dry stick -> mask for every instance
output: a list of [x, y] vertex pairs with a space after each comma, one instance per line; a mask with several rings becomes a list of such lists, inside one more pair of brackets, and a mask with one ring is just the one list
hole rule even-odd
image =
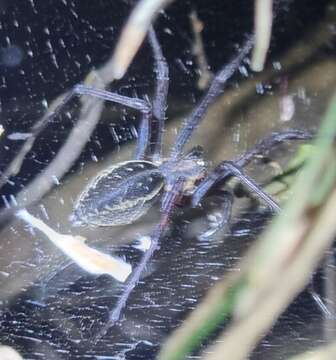
[[92, 274], [97, 275], [106, 274], [122, 282], [126, 281], [126, 280], [132, 271], [131, 265], [121, 259], [102, 252], [85, 244], [85, 238], [81, 236], [62, 234], [58, 233], [41, 220], [33, 216], [26, 210], [19, 210], [16, 214], [16, 216], [24, 221], [32, 227], [37, 229], [46, 235], [47, 238], [79, 266], [86, 271]]
[[113, 55], [111, 60], [101, 69], [101, 76], [109, 82], [123, 77], [135, 55], [142, 43], [150, 27], [159, 11], [166, 7], [166, 6], [174, 0], [141, 0], [136, 5], [123, 29]]
[[252, 56], [251, 65], [251, 69], [255, 71], [261, 71], [263, 70], [267, 52], [269, 48], [271, 36], [273, 16], [273, 12], [272, 10], [273, 4], [272, 0], [255, 0], [255, 16], [254, 25], [255, 39], [255, 43]]
[[204, 27], [203, 22], [199, 19], [197, 14], [195, 10], [193, 10], [190, 15], [191, 26], [194, 36], [194, 43], [192, 47], [192, 51], [194, 56], [195, 56], [200, 76], [198, 80], [198, 84], [199, 89], [203, 90], [207, 88], [213, 76], [212, 72], [209, 69], [207, 58], [205, 53], [204, 46], [202, 38], [201, 33]]

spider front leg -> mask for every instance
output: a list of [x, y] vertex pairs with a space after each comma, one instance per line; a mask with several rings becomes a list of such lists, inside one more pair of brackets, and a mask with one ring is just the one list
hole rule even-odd
[[[54, 112], [50, 114], [50, 121], [61, 113], [63, 109], [74, 97], [86, 95], [98, 98], [107, 101], [119, 104], [141, 112], [142, 116], [139, 129], [139, 135], [136, 148], [135, 159], [151, 158], [153, 153], [160, 157], [161, 155], [161, 141], [163, 130], [169, 80], [168, 73], [168, 67], [153, 29], [152, 27], [149, 33], [149, 42], [151, 46], [155, 62], [156, 70], [157, 74], [156, 79], [156, 89], [153, 101], [153, 109], [149, 102], [139, 98], [132, 98], [108, 91], [80, 84], [73, 87], [67, 94], [61, 103]], [[158, 128], [154, 137], [153, 135], [153, 113], [158, 123]], [[154, 149], [152, 149], [152, 141], [154, 145]]]
[[263, 139], [256, 144], [253, 148], [246, 152], [238, 158], [235, 162], [238, 166], [244, 167], [253, 160], [253, 158], [266, 154], [272, 150], [276, 146], [286, 141], [295, 140], [311, 140], [313, 137], [313, 133], [307, 131], [297, 130], [289, 130], [278, 132], [274, 132], [269, 136]]
[[156, 76], [155, 75], [156, 82], [154, 95], [152, 101], [152, 106], [148, 102], [138, 98], [131, 98], [103, 90], [96, 89], [82, 85], [76, 86], [73, 91], [76, 95], [88, 95], [97, 97], [104, 100], [114, 102], [139, 111], [143, 113], [138, 132], [139, 133], [135, 155], [135, 159], [161, 160], [162, 144], [162, 137], [164, 130], [164, 124], [167, 105], [167, 99], [169, 84], [169, 69], [153, 27], [151, 25], [148, 35], [148, 39], [154, 59], [155, 70]]
[[216, 167], [199, 185], [193, 195], [192, 202], [192, 206], [197, 206], [209, 190], [217, 182], [225, 179], [231, 176], [236, 176], [253, 191], [255, 191], [263, 200], [267, 202], [270, 207], [276, 211], [278, 211], [279, 207], [270, 196], [265, 193], [254, 181], [243, 172], [241, 168], [249, 164], [256, 156], [264, 156], [276, 146], [283, 142], [291, 140], [307, 140], [312, 139], [313, 134], [309, 132], [298, 130], [287, 130], [289, 131], [276, 132], [265, 138], [259, 142], [251, 149], [246, 152], [234, 161], [226, 161]]
[[175, 142], [171, 151], [171, 158], [176, 159], [180, 157], [184, 147], [204, 117], [210, 105], [214, 103], [218, 96], [221, 95], [227, 82], [239, 67], [245, 57], [249, 52], [252, 47], [253, 42], [252, 38], [248, 38], [236, 56], [226, 65], [221, 68], [216, 74], [210, 85], [208, 90], [194, 110], [191, 113], [184, 121], [181, 129], [178, 134]]
[[151, 106], [147, 101], [137, 98], [132, 98], [108, 91], [91, 87], [84, 85], [79, 84], [74, 87], [71, 93], [78, 96], [85, 95], [91, 96], [107, 101], [119, 104], [141, 112], [142, 114], [142, 118], [139, 133], [140, 131], [140, 135], [137, 144], [136, 154], [135, 158], [140, 159], [144, 158], [148, 150], [150, 133], [150, 123], [152, 116], [152, 110]]
[[216, 167], [211, 175], [213, 176], [215, 182], [224, 178], [231, 176], [238, 178], [242, 184], [246, 186], [251, 192], [256, 194], [259, 197], [271, 208], [273, 212], [277, 212], [281, 210], [280, 206], [273, 200], [271, 196], [266, 193], [256, 182], [243, 171], [241, 167], [237, 166], [234, 162], [230, 161], [224, 161]]

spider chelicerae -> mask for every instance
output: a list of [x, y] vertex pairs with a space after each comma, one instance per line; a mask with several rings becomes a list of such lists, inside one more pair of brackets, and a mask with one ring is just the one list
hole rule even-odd
[[[255, 156], [262, 155], [279, 143], [289, 140], [303, 140], [311, 138], [311, 134], [298, 130], [292, 130], [275, 133], [257, 143], [255, 147], [233, 161], [224, 161], [209, 171], [200, 147], [195, 147], [185, 153], [184, 148], [194, 131], [202, 120], [209, 107], [223, 91], [225, 84], [240, 66], [252, 47], [253, 42], [252, 38], [248, 38], [239, 50], [237, 55], [215, 75], [206, 93], [190, 115], [185, 119], [167, 158], [162, 157], [162, 146], [169, 80], [168, 66], [153, 28], [149, 32], [148, 39], [153, 55], [155, 65], [156, 83], [154, 95], [151, 102], [138, 98], [131, 98], [107, 91], [81, 85], [75, 86], [68, 98], [74, 95], [88, 95], [119, 104], [140, 111], [142, 115], [134, 160], [119, 163], [100, 172], [86, 187], [79, 196], [75, 204], [72, 219], [75, 224], [101, 226], [125, 225], [135, 221], [147, 212], [160, 196], [161, 218], [150, 235], [151, 244], [130, 276], [123, 293], [109, 315], [109, 320], [102, 334], [117, 321], [133, 289], [137, 285], [146, 266], [157, 249], [159, 240], [169, 223], [170, 218], [176, 206], [184, 196], [191, 197], [191, 206], [197, 206], [212, 187], [234, 176], [248, 189], [265, 203], [275, 212], [280, 210], [279, 205], [252, 179], [242, 170]], [[219, 228], [229, 221], [233, 196], [226, 192], [223, 198], [223, 216]]]

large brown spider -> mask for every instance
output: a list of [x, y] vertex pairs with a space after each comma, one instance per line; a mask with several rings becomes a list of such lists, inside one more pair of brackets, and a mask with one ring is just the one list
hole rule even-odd
[[[172, 213], [180, 199], [186, 196], [190, 197], [193, 207], [199, 204], [210, 188], [232, 176], [237, 177], [243, 185], [259, 197], [275, 212], [280, 209], [277, 203], [252, 179], [241, 170], [256, 156], [263, 154], [279, 143], [287, 140], [308, 139], [312, 136], [304, 131], [294, 130], [274, 133], [260, 142], [252, 149], [233, 161], [223, 161], [211, 171], [207, 171], [207, 165], [202, 158], [202, 149], [198, 146], [184, 153], [184, 147], [204, 116], [209, 107], [222, 92], [225, 84], [239, 67], [251, 48], [253, 41], [249, 38], [229, 64], [222, 67], [215, 76], [203, 98], [191, 113], [184, 121], [169, 155], [166, 159], [162, 157], [162, 146], [169, 79], [168, 66], [154, 31], [150, 29], [148, 37], [155, 63], [156, 83], [155, 93], [151, 102], [137, 98], [131, 98], [107, 91], [81, 85], [75, 86], [64, 103], [76, 95], [89, 95], [126, 106], [141, 112], [142, 116], [136, 150], [135, 159], [117, 164], [102, 171], [90, 182], [80, 195], [75, 205], [72, 219], [74, 223], [83, 225], [106, 226], [129, 224], [141, 217], [160, 196], [161, 198], [161, 219], [151, 234], [151, 244], [130, 277], [122, 295], [109, 315], [109, 320], [99, 336], [104, 335], [108, 328], [116, 322], [133, 289], [137, 284], [147, 264], [158, 247], [159, 239], [167, 227]], [[233, 197], [227, 192], [228, 196], [223, 197], [223, 219], [219, 225], [220, 228], [227, 222], [230, 216]]]

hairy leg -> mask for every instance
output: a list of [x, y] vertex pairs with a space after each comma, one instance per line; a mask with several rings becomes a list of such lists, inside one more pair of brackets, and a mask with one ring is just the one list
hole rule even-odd
[[[266, 154], [270, 151], [276, 146], [286, 141], [293, 140], [307, 140], [312, 139], [313, 136], [312, 133], [299, 130], [287, 130], [289, 131], [276, 132], [258, 142], [252, 149], [247, 151], [236, 160], [232, 161], [231, 164], [235, 164], [237, 168], [241, 168], [247, 165], [257, 156]], [[200, 183], [193, 196], [192, 203], [193, 206], [197, 206], [201, 200], [209, 190], [217, 181], [225, 179], [233, 175], [231, 170], [229, 168], [225, 171], [220, 171], [217, 167]]]
[[167, 62], [162, 52], [161, 47], [154, 30], [151, 26], [148, 36], [150, 45], [151, 46], [155, 62], [156, 83], [154, 96], [152, 101], [153, 113], [153, 117], [151, 129], [151, 139], [150, 154], [146, 154], [155, 160], [160, 160], [162, 155], [162, 139], [163, 135], [167, 104], [167, 99], [169, 84], [169, 70]]
[[216, 182], [224, 177], [233, 176], [239, 179], [240, 182], [244, 185], [254, 194], [261, 198], [272, 210], [272, 211], [277, 212], [281, 210], [279, 205], [273, 200], [271, 196], [266, 193], [252, 178], [245, 174], [241, 167], [237, 166], [234, 162], [228, 161], [224, 161], [215, 168], [212, 173], [211, 176], [215, 183]]
[[149, 248], [145, 253], [137, 266], [131, 275], [121, 296], [113, 309], [109, 314], [109, 319], [103, 328], [99, 331], [94, 340], [97, 341], [103, 337], [107, 332], [120, 318], [121, 313], [131, 293], [140, 280], [142, 274], [159, 245], [159, 240], [169, 224], [169, 221], [173, 211], [181, 196], [184, 182], [184, 179], [178, 178], [172, 186], [171, 190], [165, 193], [162, 200], [161, 213], [162, 213], [160, 221], [154, 230], [151, 236], [151, 244]]
[[223, 91], [225, 85], [239, 67], [245, 57], [249, 52], [252, 47], [253, 42], [251, 38], [249, 38], [242, 47], [237, 55], [232, 59], [230, 63], [226, 65], [220, 70], [217, 73], [212, 81], [208, 90], [200, 102], [184, 122], [175, 142], [175, 143], [171, 152], [171, 157], [176, 159], [181, 156], [183, 148], [191, 136], [193, 131], [195, 130], [203, 118], [210, 105], [212, 104]]

